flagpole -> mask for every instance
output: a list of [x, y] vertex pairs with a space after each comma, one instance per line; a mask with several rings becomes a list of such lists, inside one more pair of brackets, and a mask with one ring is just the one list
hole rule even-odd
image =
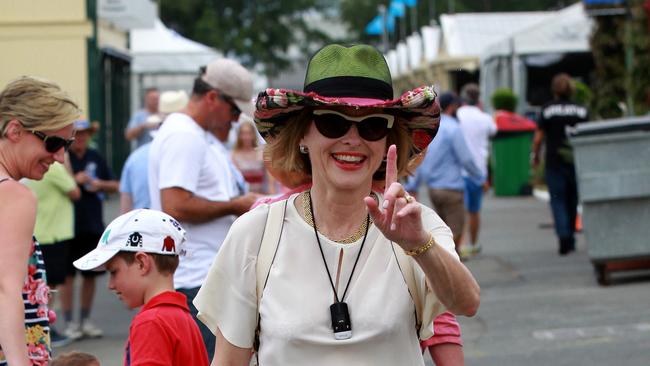
[[386, 55], [388, 53], [389, 49], [388, 31], [387, 26], [387, 21], [386, 6], [382, 4], [381, 3], [378, 7], [378, 9], [379, 13], [382, 19], [382, 41], [384, 52]]
[[436, 18], [435, 0], [429, 0], [428, 5], [429, 3], [429, 21], [430, 25], [434, 25], [437, 23]]
[[411, 28], [412, 28], [411, 32], [414, 33], [416, 32], [418, 28], [417, 22], [416, 9], [418, 7], [414, 6], [412, 7], [411, 8]]

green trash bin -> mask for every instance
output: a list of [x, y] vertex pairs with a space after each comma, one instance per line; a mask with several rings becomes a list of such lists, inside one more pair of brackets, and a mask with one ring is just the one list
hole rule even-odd
[[530, 155], [533, 132], [500, 132], [494, 138], [492, 144], [491, 164], [492, 168], [492, 181], [494, 188], [494, 192], [496, 196], [513, 196], [530, 194]]
[[530, 180], [531, 174], [530, 155], [533, 136], [536, 126], [535, 122], [515, 113], [507, 111], [497, 111], [494, 116], [498, 131], [492, 142], [491, 166], [492, 170], [492, 180], [495, 196], [506, 196], [529, 195], [531, 191]]

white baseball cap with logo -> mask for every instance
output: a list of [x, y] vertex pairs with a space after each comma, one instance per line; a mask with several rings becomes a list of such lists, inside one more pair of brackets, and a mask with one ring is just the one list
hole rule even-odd
[[145, 209], [137, 209], [124, 214], [114, 219], [105, 230], [96, 248], [82, 257], [73, 262], [74, 266], [81, 270], [102, 270], [105, 264], [120, 251], [137, 252], [144, 252], [163, 255], [184, 255], [183, 245], [185, 238], [185, 231], [176, 220], [169, 215], [157, 210]]

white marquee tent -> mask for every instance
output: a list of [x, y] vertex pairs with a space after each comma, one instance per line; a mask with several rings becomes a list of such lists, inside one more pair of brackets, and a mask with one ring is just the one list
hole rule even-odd
[[[592, 23], [586, 13], [582, 1], [556, 12], [551, 17], [538, 22], [513, 34], [487, 46], [481, 54], [481, 83], [482, 95], [489, 96], [499, 87], [510, 87], [518, 96], [526, 95], [527, 82], [526, 77], [527, 66], [548, 66], [561, 60], [565, 53], [590, 52], [589, 39]], [[524, 98], [520, 98], [520, 107], [525, 107]]]
[[[130, 34], [130, 41], [132, 60], [131, 92], [132, 98], [131, 106], [133, 111], [139, 109], [142, 104], [143, 93], [146, 88], [155, 86], [161, 90], [184, 90], [189, 93], [192, 87], [193, 80], [197, 75], [200, 67], [205, 65], [218, 58], [223, 57], [222, 53], [212, 48], [184, 37], [164, 25], [160, 19], [156, 19], [154, 27], [145, 29], [133, 29]], [[253, 72], [254, 92], [264, 89], [267, 84], [266, 77]]]
[[[399, 48], [388, 52], [386, 57], [394, 75], [408, 81], [402, 88], [420, 83], [423, 77], [428, 82], [437, 83], [442, 89], [451, 89], [457, 87], [456, 82], [452, 74], [458, 71], [464, 71], [472, 73], [479, 69], [480, 63], [479, 57], [487, 46], [504, 38], [512, 35], [532, 25], [551, 18], [555, 12], [543, 11], [539, 12], [514, 12], [441, 14], [440, 25], [429, 26], [421, 28], [422, 42], [410, 42], [416, 46], [422, 45], [423, 49], [416, 53], [408, 52], [399, 53]], [[414, 60], [400, 60], [414, 55], [419, 58]]]
[[160, 20], [156, 20], [153, 28], [135, 29], [130, 32], [130, 46], [132, 58], [131, 97], [131, 104], [133, 112], [141, 107], [144, 90], [149, 87], [157, 87], [162, 90], [184, 90], [188, 93], [191, 89], [193, 79], [197, 74], [200, 66], [205, 65], [211, 61], [222, 56], [218, 51], [197, 42], [190, 40], [167, 28]]
[[445, 52], [448, 57], [479, 57], [489, 45], [499, 41], [506, 37], [518, 34], [531, 25], [550, 20], [553, 16], [553, 12], [535, 11], [537, 12], [508, 12], [443, 14], [440, 18]]
[[204, 65], [217, 58], [222, 57], [221, 53], [209, 47], [184, 37], [174, 31], [167, 28], [160, 20], [156, 19], [154, 27], [147, 29], [134, 29], [130, 35], [130, 42], [133, 59], [132, 72], [139, 74], [177, 74], [181, 73], [194, 74], [198, 71], [199, 66]]

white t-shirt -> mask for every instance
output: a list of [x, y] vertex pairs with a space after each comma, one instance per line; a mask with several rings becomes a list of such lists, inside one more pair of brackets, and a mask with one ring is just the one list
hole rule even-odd
[[229, 182], [228, 189], [228, 193], [230, 197], [235, 197], [243, 195], [248, 192], [248, 189], [246, 183], [242, 174], [234, 164], [231, 158], [231, 154], [223, 143], [213, 135], [209, 134], [208, 139], [211, 149], [215, 155], [219, 165], [224, 167], [228, 167], [228, 170], [224, 171], [224, 179]]
[[[260, 303], [261, 327], [259, 356], [261, 365], [424, 365], [415, 326], [414, 304], [390, 243], [375, 226], [371, 224], [366, 242], [344, 300], [348, 305], [352, 328], [352, 338], [345, 340], [335, 340], [331, 327], [330, 305], [334, 302], [333, 293], [314, 234], [314, 229], [301, 218], [293, 203], [297, 195], [292, 195], [289, 199], [281, 238]], [[214, 332], [218, 328], [229, 342], [236, 346], [246, 348], [252, 347], [257, 320], [256, 263], [268, 210], [268, 205], [262, 205], [242, 216], [234, 223], [194, 303], [199, 311], [199, 318]], [[351, 244], [339, 244], [319, 235], [329, 271], [335, 281], [340, 256], [343, 252], [338, 294], [342, 296], [363, 239]], [[433, 233], [436, 243], [455, 256], [452, 233], [435, 212], [423, 206], [423, 223]], [[432, 319], [444, 309], [431, 290], [427, 290], [424, 274], [420, 267], [412, 261], [420, 299], [424, 299], [422, 319]], [[427, 339], [433, 332], [429, 322], [419, 334]]]
[[[487, 176], [487, 167], [489, 152], [489, 138], [497, 133], [497, 128], [495, 123], [490, 115], [484, 112], [476, 106], [466, 105], [458, 109], [456, 115], [462, 131], [467, 143], [467, 145], [473, 156], [477, 165], [481, 170], [484, 176]], [[463, 170], [463, 174], [467, 177], [467, 172]]]
[[[208, 133], [204, 130], [190, 117], [181, 113], [175, 113], [168, 116], [158, 131], [151, 145], [148, 170], [151, 208], [161, 210], [160, 189], [178, 187], [191, 192], [195, 195], [211, 201], [228, 201], [232, 198], [228, 167], [220, 164], [209, 144]], [[180, 264], [174, 275], [175, 288], [194, 288], [201, 285], [208, 272], [209, 267], [220, 247], [235, 217], [230, 215], [199, 224], [180, 222], [186, 232], [186, 255], [180, 257]]]

